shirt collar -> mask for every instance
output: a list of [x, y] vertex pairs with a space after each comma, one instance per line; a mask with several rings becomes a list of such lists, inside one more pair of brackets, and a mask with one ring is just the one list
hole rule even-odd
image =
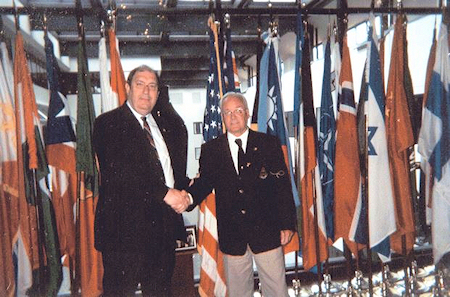
[[238, 137], [234, 135], [231, 133], [227, 132], [227, 136], [229, 144], [235, 145], [235, 140], [238, 138], [242, 140], [242, 146], [244, 151], [246, 151], [248, 137], [249, 131], [248, 127], [245, 132], [241, 135]]
[[[128, 100], [126, 102], [127, 106], [128, 106], [135, 117], [141, 125], [142, 126], [143, 126], [143, 122], [142, 119], [143, 115], [142, 115], [135, 110], [131, 105]], [[145, 115], [146, 118], [149, 124], [152, 124], [153, 120], [153, 119], [150, 112], [149, 114]]]

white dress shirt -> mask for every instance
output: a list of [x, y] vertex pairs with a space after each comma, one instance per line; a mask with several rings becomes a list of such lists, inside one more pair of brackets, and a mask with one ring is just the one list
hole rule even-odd
[[246, 150], [249, 131], [247, 127], [247, 129], [241, 136], [237, 137], [234, 135], [228, 132], [227, 133], [228, 144], [229, 146], [233, 161], [236, 171], [239, 175], [238, 162], [238, 152], [239, 148], [235, 141], [238, 138], [242, 140], [242, 148], [245, 154]]
[[[169, 153], [166, 144], [157, 124], [151, 113], [146, 115], [146, 120], [149, 125], [155, 145], [164, 174], [166, 186], [173, 189], [175, 181], [174, 180], [173, 169], [171, 165], [171, 161]], [[133, 114], [141, 125], [142, 129], [144, 129], [142, 115], [135, 111], [128, 101], [126, 103], [131, 110]]]

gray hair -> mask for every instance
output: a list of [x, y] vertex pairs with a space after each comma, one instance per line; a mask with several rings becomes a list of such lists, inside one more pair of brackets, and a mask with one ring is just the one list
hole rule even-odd
[[220, 102], [220, 109], [222, 110], [223, 105], [225, 101], [229, 98], [235, 98], [242, 102], [242, 103], [247, 111], [248, 110], [248, 106], [247, 101], [244, 95], [240, 93], [234, 92], [229, 92], [225, 94]]
[[150, 67], [146, 65], [142, 65], [133, 69], [129, 74], [127, 80], [128, 85], [131, 86], [132, 81], [134, 76], [137, 72], [143, 72], [147, 71], [155, 74], [157, 80], [158, 88], [160, 84], [160, 79], [158, 74], [155, 70]]

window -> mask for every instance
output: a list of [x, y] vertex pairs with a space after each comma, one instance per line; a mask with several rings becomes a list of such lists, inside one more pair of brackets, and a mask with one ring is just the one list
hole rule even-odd
[[202, 122], [194, 122], [193, 124], [193, 128], [194, 134], [202, 134]]
[[198, 160], [199, 160], [201, 152], [201, 147], [196, 147], [195, 150], [195, 159]]

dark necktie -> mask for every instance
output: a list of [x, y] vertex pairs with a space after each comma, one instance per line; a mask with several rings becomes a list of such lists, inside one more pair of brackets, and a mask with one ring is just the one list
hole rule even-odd
[[151, 130], [149, 126], [145, 116], [141, 117], [141, 118], [143, 122], [144, 130], [146, 131], [146, 135], [152, 147], [156, 150], [155, 142], [154, 141]]
[[238, 168], [239, 174], [241, 174], [244, 168], [245, 162], [245, 154], [242, 147], [242, 140], [238, 138], [235, 141], [235, 142], [238, 146], [239, 147], [238, 152]]

